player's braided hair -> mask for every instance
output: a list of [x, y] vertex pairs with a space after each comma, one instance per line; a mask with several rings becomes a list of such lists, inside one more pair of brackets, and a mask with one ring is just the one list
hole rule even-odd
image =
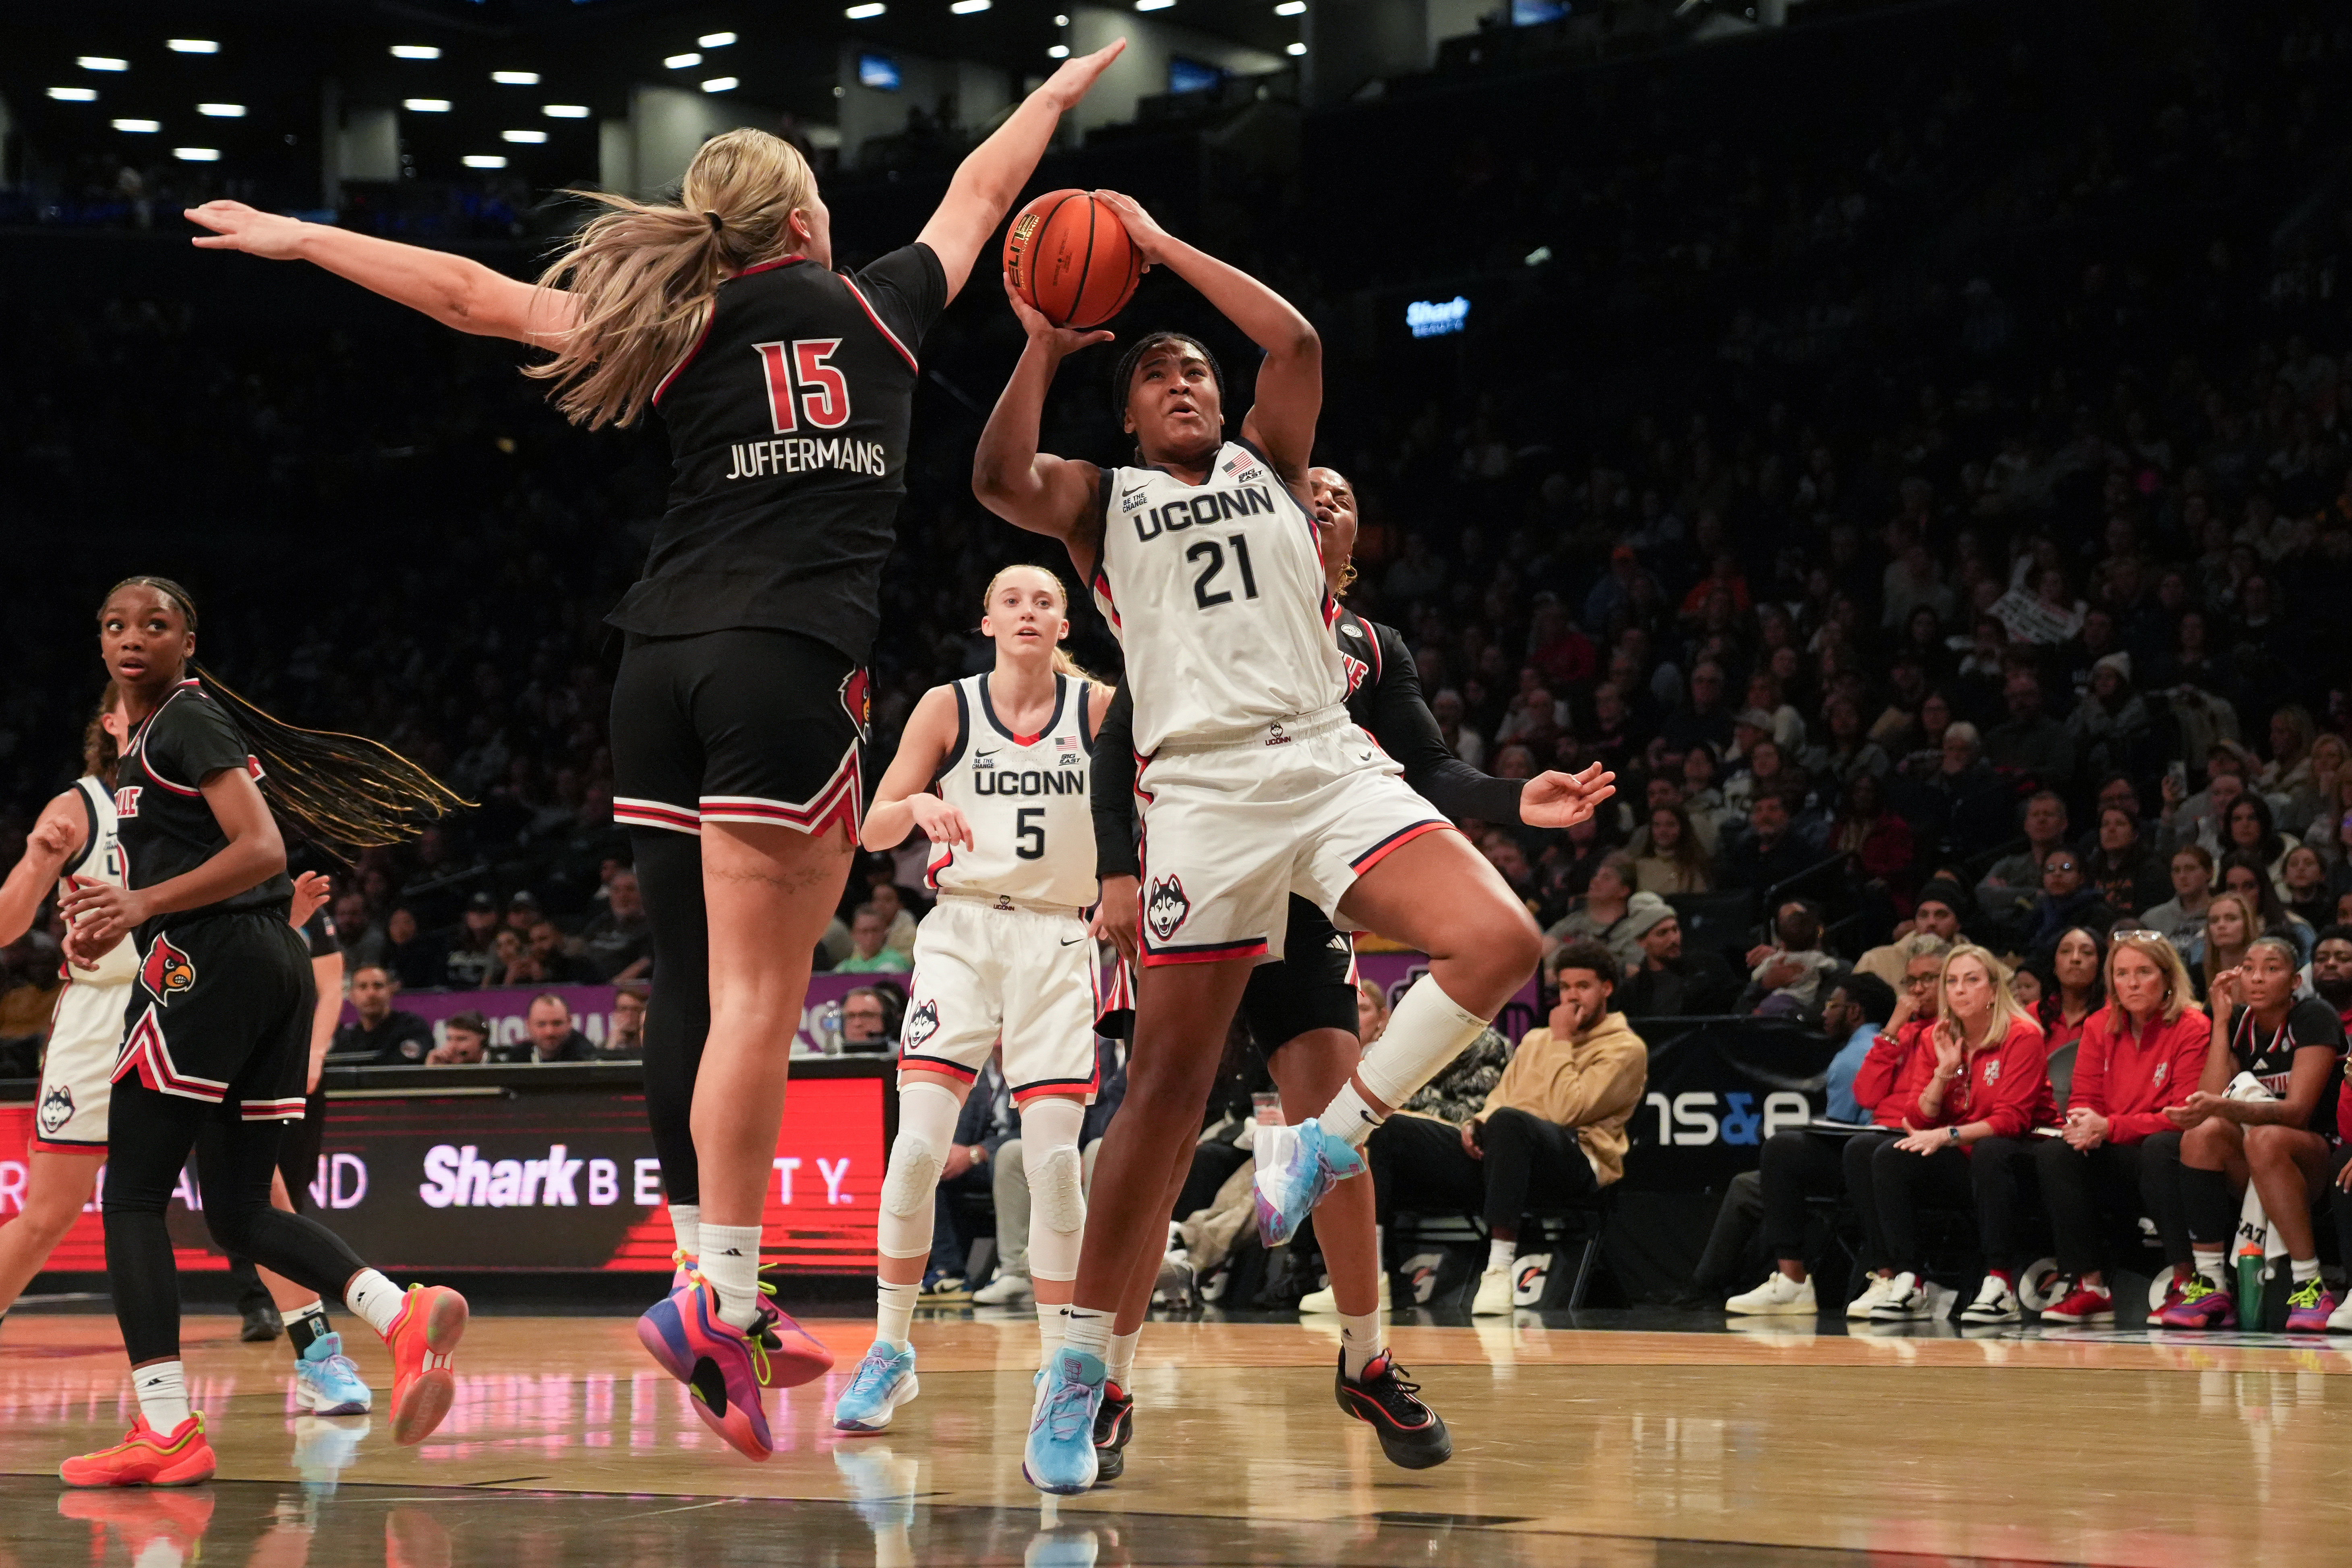
[[[1196, 338], [1177, 331], [1163, 329], [1147, 333], [1131, 345], [1118, 360], [1113, 373], [1110, 388], [1113, 413], [1124, 418], [1130, 397], [1135, 371], [1144, 356], [1154, 349], [1171, 343], [1185, 345], [1199, 353], [1209, 365], [1218, 389], [1221, 410], [1226, 400], [1226, 384], [1220, 362], [1210, 350]], [[1142, 461], [1139, 442], [1137, 447], [1138, 461]]]
[[[286, 723], [239, 695], [201, 664], [191, 660], [188, 671], [233, 721], [264, 770], [258, 787], [274, 811], [297, 827], [305, 837], [331, 851], [373, 848], [412, 840], [431, 823], [471, 804], [425, 768], [375, 741], [351, 734], [307, 729]], [[140, 574], [124, 580], [108, 591], [108, 600], [127, 586], [146, 586], [165, 596], [180, 610], [192, 634], [197, 628], [197, 610], [187, 590], [168, 579]]]
[[[1017, 570], [1036, 571], [1051, 582], [1066, 612], [1071, 600], [1067, 587], [1055, 571], [1046, 567], [1025, 562], [1016, 562], [1001, 569], [990, 580], [983, 593], [983, 616], [988, 614], [996, 591], [1007, 573]], [[1065, 644], [1056, 643], [1051, 665], [1060, 674], [1105, 685], [1111, 684], [1077, 664]]]

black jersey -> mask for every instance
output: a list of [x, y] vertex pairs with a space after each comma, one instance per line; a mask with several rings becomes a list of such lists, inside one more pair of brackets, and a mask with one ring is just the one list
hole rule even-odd
[[[1517, 825], [1524, 780], [1494, 779], [1453, 756], [1422, 693], [1418, 671], [1400, 632], [1342, 609], [1332, 628], [1349, 683], [1346, 703], [1349, 715], [1402, 768], [1407, 784], [1448, 816]], [[1129, 687], [1122, 682], [1102, 721], [1091, 778], [1091, 800], [1096, 827], [1098, 876], [1140, 874], [1134, 841], [1136, 767], [1131, 739], [1133, 708]]]
[[905, 492], [905, 470], [919, 345], [946, 304], [945, 273], [932, 250], [919, 243], [887, 254], [852, 277], [796, 256], [753, 267], [719, 286], [702, 338], [653, 395], [671, 438], [674, 481], [641, 578], [608, 619], [617, 627], [648, 635], [681, 635], [739, 628], [782, 630], [812, 637], [864, 664], [877, 629], [879, 576], [894, 543], [896, 514]]
[[[173, 688], [134, 735], [116, 770], [116, 809], [128, 887], [149, 888], [196, 868], [226, 846], [227, 840], [200, 789], [205, 780], [228, 768], [243, 768], [258, 780], [262, 769], [229, 716], [202, 691], [197, 681], [188, 678]], [[159, 915], [142, 928], [139, 937], [142, 949], [151, 936], [208, 915], [230, 911], [274, 911], [282, 918], [289, 910], [292, 883], [283, 872], [213, 904]]]
[[[2345, 1041], [2343, 1026], [2336, 1010], [2322, 1001], [2307, 996], [2293, 1004], [2281, 1029], [2266, 1031], [2258, 1025], [2251, 1007], [2240, 1005], [2231, 1013], [2229, 1039], [2236, 1067], [2258, 1079], [2274, 1095], [2284, 1099], [2295, 1056], [2300, 1049], [2325, 1045], [2336, 1052], [2336, 1073], [2341, 1073]], [[2333, 1121], [2337, 1088], [2333, 1078], [2323, 1093], [2319, 1110]]]

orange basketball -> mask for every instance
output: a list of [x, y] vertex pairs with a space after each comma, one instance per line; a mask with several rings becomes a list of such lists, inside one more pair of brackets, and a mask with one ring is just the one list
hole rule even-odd
[[1004, 244], [1004, 265], [1020, 297], [1055, 325], [1090, 329], [1110, 320], [1131, 298], [1139, 277], [1142, 260], [1116, 213], [1089, 192], [1068, 188], [1041, 195], [1024, 207], [1013, 218]]

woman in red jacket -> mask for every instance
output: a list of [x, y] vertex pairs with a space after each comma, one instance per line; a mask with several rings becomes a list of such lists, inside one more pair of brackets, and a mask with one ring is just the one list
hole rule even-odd
[[[1921, 1202], [1975, 1207], [1985, 1256], [1992, 1266], [1986, 1294], [1998, 1287], [2012, 1321], [2017, 1301], [2006, 1270], [2015, 1256], [2018, 1197], [2012, 1178], [2025, 1165], [2015, 1158], [1971, 1161], [1969, 1150], [1988, 1140], [2020, 1140], [2033, 1127], [2057, 1120], [2045, 1076], [2046, 1052], [2041, 1026], [2019, 1006], [2008, 985], [2008, 970], [1991, 953], [1972, 944], [1956, 946], [1944, 961], [1940, 1019], [1923, 1041], [1933, 1065], [1905, 1123], [1906, 1136], [1882, 1145], [1871, 1157], [1869, 1183], [1888, 1262], [1896, 1270], [1871, 1321], [1899, 1322], [1925, 1319], [1932, 1312], [1916, 1216]], [[1987, 1305], [1981, 1297], [1971, 1308], [1971, 1321], [2004, 1321], [1978, 1311]]]
[[2100, 1265], [2098, 1217], [2102, 1207], [2150, 1215], [2174, 1272], [2174, 1292], [2193, 1270], [2190, 1241], [2180, 1201], [2179, 1133], [2165, 1113], [2198, 1090], [2210, 1042], [2210, 1022], [2194, 1004], [2194, 985], [2178, 951], [2159, 934], [2143, 930], [2116, 933], [2106, 967], [2108, 1004], [2090, 1017], [2080, 1034], [2062, 1137], [2044, 1140], [2034, 1153], [2040, 1188], [2055, 1234], [2058, 1267], [2073, 1283], [2062, 1301], [2041, 1312], [2043, 1323], [2074, 1324], [2113, 1322], [2115, 1307]]

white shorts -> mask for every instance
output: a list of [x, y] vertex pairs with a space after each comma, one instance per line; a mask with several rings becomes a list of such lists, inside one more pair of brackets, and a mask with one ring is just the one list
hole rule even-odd
[[97, 985], [72, 980], [60, 997], [44, 1058], [32, 1148], [37, 1152], [103, 1155], [106, 1150], [111, 1082], [124, 1030], [124, 1013], [133, 982]]
[[1402, 780], [1401, 767], [1337, 706], [1291, 725], [1269, 727], [1244, 740], [1211, 747], [1166, 745], [1139, 768], [1136, 788], [1142, 803], [1142, 959], [1146, 967], [1248, 957], [1267, 961], [1282, 958], [1289, 895], [1294, 892], [1312, 902], [1338, 925], [1338, 904], [1356, 879], [1403, 843], [1452, 824]]
[[1082, 919], [1073, 913], [982, 903], [971, 897], [943, 896], [918, 927], [899, 1067], [939, 1071], [969, 1082], [977, 1079], [1001, 1039], [1003, 1073], [1016, 1104], [1043, 1094], [1082, 1096], [1090, 1103], [1098, 1089], [1095, 1033], [1100, 977], [1094, 944]]

